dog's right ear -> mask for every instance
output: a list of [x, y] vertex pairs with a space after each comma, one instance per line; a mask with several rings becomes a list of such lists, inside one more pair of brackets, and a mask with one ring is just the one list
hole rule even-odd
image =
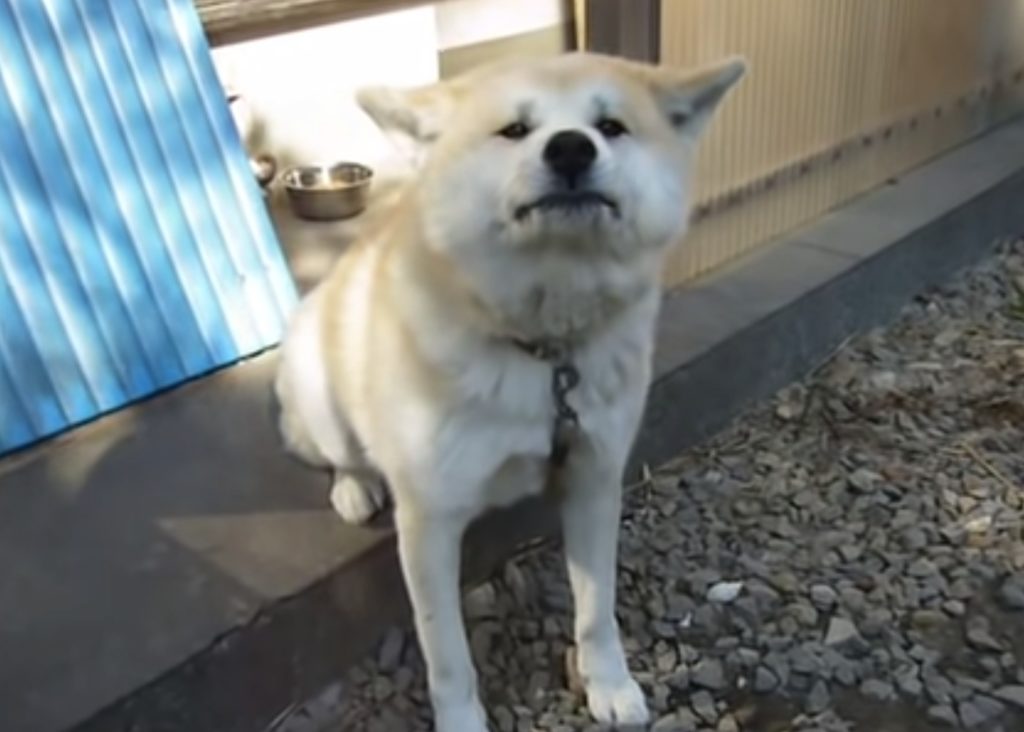
[[402, 138], [416, 158], [422, 158], [428, 148], [440, 135], [452, 111], [455, 91], [451, 82], [439, 82], [430, 85], [406, 89], [383, 87], [368, 87], [357, 92], [356, 97], [358, 104], [387, 136]]

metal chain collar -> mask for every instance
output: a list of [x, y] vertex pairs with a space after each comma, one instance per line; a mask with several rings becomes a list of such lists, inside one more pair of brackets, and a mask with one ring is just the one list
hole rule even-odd
[[571, 362], [565, 361], [554, 367], [552, 375], [552, 391], [556, 412], [552, 434], [552, 443], [549, 461], [553, 467], [560, 468], [565, 464], [571, 446], [579, 434], [579, 416], [575, 409], [568, 403], [568, 394], [579, 384], [580, 376], [578, 369]]
[[570, 358], [570, 350], [566, 347], [552, 342], [515, 340], [516, 345], [530, 356], [553, 364], [551, 387], [555, 410], [549, 462], [552, 468], [561, 468], [567, 460], [570, 448], [579, 435], [579, 415], [568, 401], [568, 394], [580, 384], [580, 372]]

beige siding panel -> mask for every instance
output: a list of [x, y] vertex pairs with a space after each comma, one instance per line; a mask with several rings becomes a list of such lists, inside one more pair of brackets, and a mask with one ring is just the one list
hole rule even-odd
[[699, 164], [698, 210], [690, 237], [672, 253], [666, 278], [671, 285], [707, 271], [924, 162], [1024, 109], [1024, 0], [662, 0], [662, 63], [683, 66], [703, 64], [733, 53], [743, 53], [751, 62], [751, 73], [729, 101], [702, 146]]

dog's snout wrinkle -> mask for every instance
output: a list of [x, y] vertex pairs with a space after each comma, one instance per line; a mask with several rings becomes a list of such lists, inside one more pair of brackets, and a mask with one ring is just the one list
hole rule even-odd
[[563, 130], [554, 134], [545, 145], [543, 157], [549, 168], [565, 182], [569, 188], [574, 188], [581, 177], [590, 170], [598, 154], [597, 148], [588, 135], [578, 130]]

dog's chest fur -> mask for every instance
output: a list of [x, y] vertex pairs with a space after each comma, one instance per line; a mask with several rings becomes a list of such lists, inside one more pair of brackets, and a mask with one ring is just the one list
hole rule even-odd
[[[474, 498], [489, 505], [504, 505], [541, 491], [547, 483], [557, 407], [552, 378], [558, 362], [541, 359], [506, 339], [482, 343], [469, 357], [452, 366], [452, 387], [457, 396], [445, 418], [435, 446], [453, 486], [487, 483], [487, 495]], [[627, 448], [647, 383], [654, 304], [644, 299], [617, 313], [595, 337], [568, 353], [566, 360], [579, 374], [579, 384], [568, 393], [567, 404], [579, 415], [579, 438], [570, 448], [611, 455]], [[552, 312], [565, 319], [593, 316], [593, 302], [584, 297]]]

